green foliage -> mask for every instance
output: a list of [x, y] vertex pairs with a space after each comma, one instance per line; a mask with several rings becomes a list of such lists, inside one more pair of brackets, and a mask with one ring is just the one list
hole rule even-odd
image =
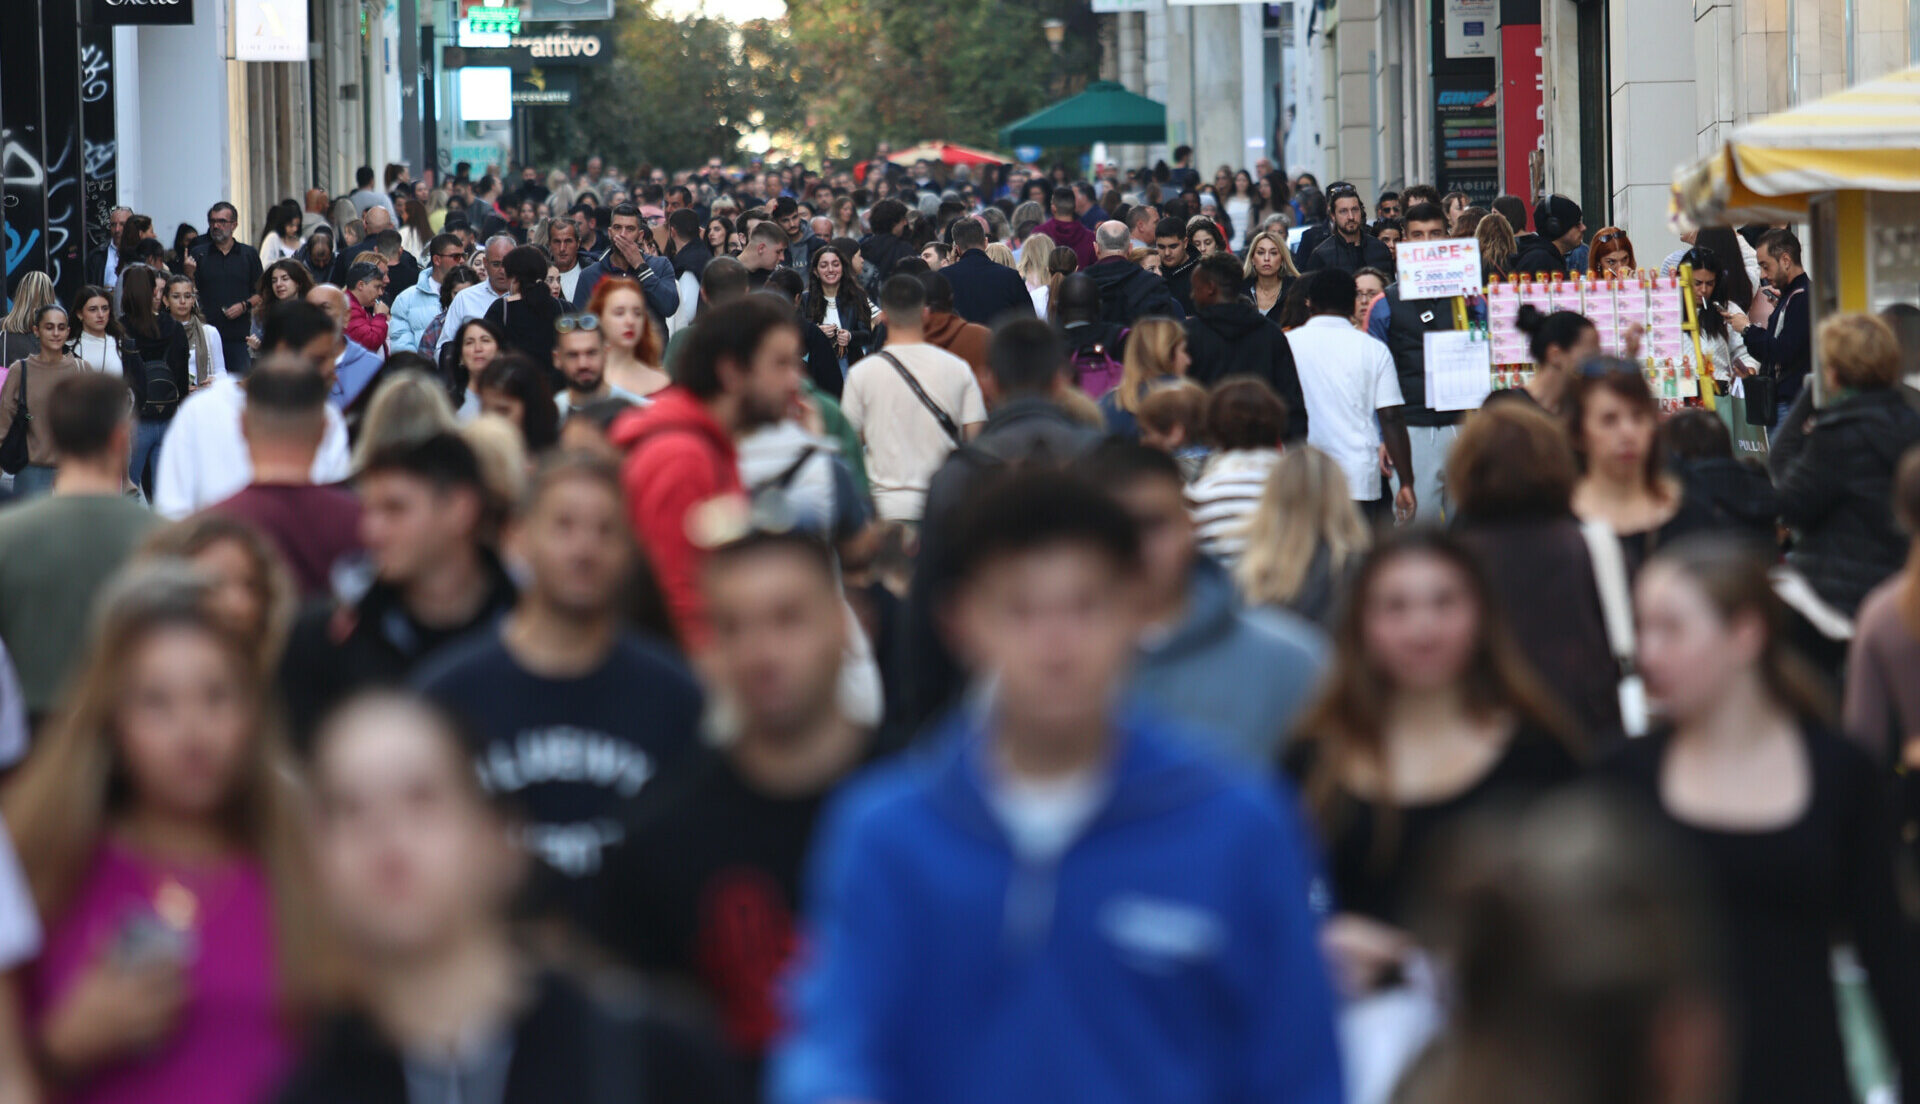
[[[1099, 62], [1096, 23], [1086, 4], [1055, 0], [1024, 4], [997, 0], [791, 0], [788, 13], [793, 45], [803, 64], [808, 110], [805, 133], [814, 150], [838, 157], [864, 155], [883, 139], [899, 146], [929, 139], [993, 147], [997, 128], [1042, 107], [1093, 75]], [[1041, 23], [1050, 16], [1067, 22], [1066, 42], [1057, 58], [1047, 47]]]
[[801, 124], [802, 80], [793, 45], [780, 24], [760, 20], [738, 25], [703, 16], [677, 20], [657, 15], [648, 0], [618, 0], [615, 25], [615, 59], [610, 66], [583, 68], [580, 89], [572, 108], [533, 108], [529, 128], [535, 163], [559, 163], [597, 153], [610, 164], [631, 168], [644, 164], [681, 168], [703, 164], [711, 157], [734, 160], [742, 137], [752, 131], [792, 132]]

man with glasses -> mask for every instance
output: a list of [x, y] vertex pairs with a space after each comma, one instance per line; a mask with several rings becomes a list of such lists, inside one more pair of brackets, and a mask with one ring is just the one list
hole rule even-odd
[[[412, 286], [405, 289], [396, 297], [391, 308], [388, 341], [390, 351], [418, 351], [422, 334], [440, 310], [439, 302], [441, 285], [450, 269], [462, 263], [464, 253], [457, 235], [443, 233], [432, 238], [428, 246], [428, 255], [431, 265]], [[565, 226], [571, 231], [570, 224], [556, 222], [556, 227]]]
[[1335, 184], [1327, 193], [1332, 219], [1332, 232], [1308, 255], [1300, 266], [1303, 273], [1328, 268], [1340, 269], [1350, 275], [1366, 267], [1374, 267], [1391, 274], [1395, 269], [1395, 255], [1386, 245], [1366, 232], [1364, 203], [1353, 185]]
[[189, 272], [194, 278], [205, 319], [221, 335], [226, 369], [231, 376], [244, 377], [252, 362], [246, 339], [250, 331], [252, 311], [260, 302], [257, 290], [263, 270], [257, 250], [234, 237], [238, 212], [232, 203], [221, 200], [208, 211], [208, 230], [189, 253]]
[[1376, 205], [1376, 217], [1383, 220], [1388, 219], [1398, 219], [1403, 217], [1405, 210], [1400, 193], [1393, 191], [1386, 191], [1381, 194]]
[[457, 333], [461, 325], [469, 319], [484, 317], [488, 308], [510, 290], [510, 282], [505, 269], [505, 258], [518, 244], [510, 233], [500, 233], [488, 239], [485, 254], [485, 272], [486, 280], [461, 290], [450, 303], [434, 355]]
[[609, 383], [605, 377], [605, 333], [597, 316], [590, 313], [562, 315], [555, 323], [556, 337], [553, 350], [553, 366], [564, 378], [565, 387], [555, 398], [556, 405], [563, 418], [575, 410], [583, 410], [600, 401], [609, 398], [636, 405], [643, 402], [642, 398]]

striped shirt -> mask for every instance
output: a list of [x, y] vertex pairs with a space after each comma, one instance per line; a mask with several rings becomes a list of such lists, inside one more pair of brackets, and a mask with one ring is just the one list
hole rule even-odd
[[1246, 544], [1245, 531], [1255, 512], [1269, 476], [1280, 457], [1279, 449], [1226, 450], [1212, 455], [1201, 475], [1187, 489], [1192, 516], [1197, 527], [1201, 549], [1230, 569], [1234, 566]]

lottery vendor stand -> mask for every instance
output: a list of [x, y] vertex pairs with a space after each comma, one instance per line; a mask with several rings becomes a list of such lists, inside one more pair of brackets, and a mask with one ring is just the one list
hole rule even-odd
[[1839, 312], [1878, 312], [1896, 303], [1920, 303], [1920, 65], [1737, 127], [1720, 149], [1676, 174], [1673, 191], [1675, 214], [1699, 226], [1741, 225], [1758, 221], [1807, 224], [1807, 267], [1811, 278], [1813, 323]]

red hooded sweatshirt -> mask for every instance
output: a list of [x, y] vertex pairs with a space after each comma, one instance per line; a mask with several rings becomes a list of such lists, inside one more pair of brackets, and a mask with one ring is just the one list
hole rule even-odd
[[1056, 245], [1073, 249], [1079, 259], [1079, 267], [1084, 270], [1095, 262], [1097, 253], [1094, 233], [1077, 220], [1062, 220], [1055, 218], [1039, 224], [1035, 229], [1036, 233], [1047, 235]]
[[660, 585], [684, 645], [690, 653], [702, 649], [708, 638], [698, 574], [707, 549], [692, 535], [708, 520], [704, 510], [710, 502], [729, 500], [744, 513], [745, 495], [733, 440], [697, 397], [677, 386], [658, 392], [650, 406], [623, 414], [612, 428], [611, 441], [627, 454], [622, 469], [630, 522]]

